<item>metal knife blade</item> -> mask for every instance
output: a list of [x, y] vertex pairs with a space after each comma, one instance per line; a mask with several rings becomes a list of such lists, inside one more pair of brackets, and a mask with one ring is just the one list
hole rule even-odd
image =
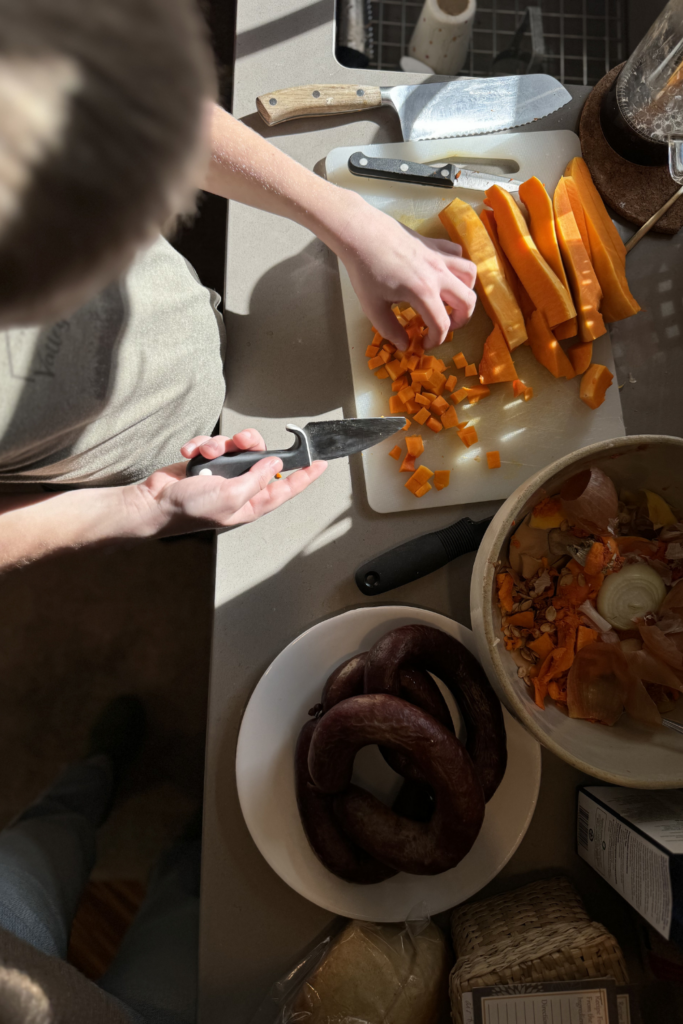
[[571, 98], [570, 93], [556, 80], [545, 74], [473, 79], [461, 78], [450, 81], [408, 86], [381, 87], [346, 84], [323, 84], [298, 86], [263, 94], [256, 101], [258, 111], [267, 125], [272, 126], [296, 118], [368, 111], [379, 106], [391, 106], [398, 112], [404, 141], [413, 141], [485, 134], [522, 125], [543, 117], [564, 106]]
[[471, 168], [453, 163], [422, 164], [396, 158], [374, 157], [359, 151], [349, 156], [348, 167], [351, 173], [357, 176], [382, 179], [399, 183], [417, 184], [443, 188], [465, 188], [473, 190], [484, 191], [496, 184], [510, 193], [518, 192], [522, 182], [514, 178], [477, 171]]
[[398, 86], [381, 89], [382, 104], [391, 106], [398, 112], [404, 140], [412, 141], [485, 134], [525, 124], [547, 115], [564, 106], [571, 98], [569, 92], [556, 80], [546, 74], [494, 78], [460, 79], [444, 83], [432, 83], [415, 86]]
[[310, 422], [303, 429], [290, 423], [286, 429], [295, 435], [295, 443], [290, 449], [260, 452], [256, 451], [242, 451], [228, 454], [212, 459], [197, 456], [188, 463], [186, 476], [215, 475], [233, 479], [248, 471], [254, 464], [267, 457], [279, 457], [282, 461], [284, 471], [302, 468], [310, 465], [316, 459], [328, 460], [347, 456], [359, 452], [380, 442], [404, 427], [406, 420], [402, 415], [393, 417], [359, 418]]
[[406, 421], [404, 416], [318, 421], [310, 422], [303, 428], [307, 435], [312, 457], [327, 460], [347, 456], [371, 447], [385, 439], [404, 427]]
[[414, 538], [366, 562], [356, 571], [355, 580], [359, 589], [363, 594], [371, 596], [381, 594], [427, 575], [463, 554], [477, 550], [490, 522], [490, 518], [475, 523], [467, 517], [454, 522], [450, 527]]

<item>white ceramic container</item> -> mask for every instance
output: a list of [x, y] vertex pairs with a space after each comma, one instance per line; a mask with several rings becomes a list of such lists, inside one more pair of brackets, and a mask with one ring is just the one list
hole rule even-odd
[[[645, 728], [624, 715], [613, 728], [566, 717], [549, 698], [544, 711], [537, 707], [517, 672], [517, 666], [502, 642], [501, 619], [495, 592], [496, 563], [506, 556], [509, 539], [517, 525], [543, 496], [556, 493], [564, 481], [582, 469], [597, 465], [613, 479], [618, 490], [622, 487], [653, 489], [674, 506], [683, 509], [683, 438], [639, 434], [598, 443], [572, 453], [533, 475], [505, 501], [490, 525], [480, 547], [473, 571], [471, 594], [471, 616], [479, 658], [504, 705], [542, 744], [574, 767], [604, 781], [618, 785], [646, 789], [683, 788], [683, 736], [671, 730]], [[667, 716], [683, 723], [683, 698]]]

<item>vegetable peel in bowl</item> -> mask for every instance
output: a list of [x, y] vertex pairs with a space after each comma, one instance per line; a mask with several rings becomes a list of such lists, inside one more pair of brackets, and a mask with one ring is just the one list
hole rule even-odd
[[569, 716], [613, 726], [623, 714], [652, 728], [661, 725], [661, 713], [669, 711], [683, 691], [683, 516], [653, 491], [618, 491], [608, 474], [592, 466], [564, 482], [558, 495], [545, 496], [524, 519], [509, 540], [508, 563], [499, 566], [496, 582], [504, 642], [531, 697], [542, 710], [550, 699]]

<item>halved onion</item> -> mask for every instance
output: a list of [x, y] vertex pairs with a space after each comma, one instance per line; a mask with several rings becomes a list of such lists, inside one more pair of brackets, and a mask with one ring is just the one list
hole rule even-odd
[[633, 620], [657, 610], [666, 595], [666, 588], [659, 574], [651, 567], [643, 562], [623, 566], [620, 571], [607, 576], [598, 594], [597, 607], [600, 614], [614, 627], [621, 630], [633, 628]]
[[595, 720], [612, 726], [621, 715], [628, 699], [632, 676], [625, 656], [618, 645], [595, 642], [581, 649], [576, 656], [569, 672], [567, 684], [567, 703], [570, 717]]
[[618, 517], [618, 496], [613, 482], [604, 472], [595, 466], [578, 473], [565, 482], [560, 489], [561, 507], [563, 513], [571, 523], [591, 533], [604, 534], [613, 526]]

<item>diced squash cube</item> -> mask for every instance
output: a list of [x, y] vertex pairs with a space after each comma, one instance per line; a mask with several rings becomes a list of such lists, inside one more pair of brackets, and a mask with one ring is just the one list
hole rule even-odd
[[599, 364], [593, 364], [586, 372], [582, 378], [580, 388], [580, 399], [592, 409], [596, 409], [604, 402], [606, 390], [612, 385], [613, 375], [606, 366]]
[[489, 469], [501, 468], [501, 462], [500, 455], [499, 451], [490, 451], [485, 454], [487, 461]]
[[406, 404], [414, 399], [415, 394], [412, 388], [406, 385], [402, 390], [398, 392], [398, 398]]
[[451, 375], [447, 379], [445, 385], [445, 389], [452, 393], [454, 390], [458, 380], [457, 376]]
[[388, 363], [391, 359], [391, 354], [383, 349], [378, 354], [378, 358], [380, 358], [384, 364]]
[[445, 385], [446, 380], [446, 376], [438, 370], [434, 370], [430, 375], [429, 382], [435, 392], [443, 383]]
[[379, 350], [378, 346], [370, 345], [366, 348], [365, 355], [368, 358], [373, 358], [377, 355]]
[[431, 484], [427, 483], [414, 492], [416, 497], [421, 497], [425, 495], [429, 491], [432, 489]]
[[389, 375], [384, 367], [383, 367], [375, 372], [375, 376], [379, 379], [388, 379]]
[[445, 362], [441, 359], [440, 358], [436, 358], [436, 368], [440, 371], [444, 371], [446, 366]]
[[423, 394], [415, 394], [415, 400], [420, 406], [428, 408], [431, 406], [431, 400]]
[[405, 404], [396, 396], [392, 396], [389, 400], [389, 406], [391, 415], [397, 415], [401, 413], [406, 411]]
[[421, 425], [423, 425], [427, 422], [430, 417], [430, 413], [429, 408], [422, 407], [414, 416], [415, 421]]
[[439, 432], [444, 428], [441, 422], [433, 417], [430, 416], [425, 425], [435, 433]]
[[406, 412], [411, 415], [415, 415], [419, 411], [421, 407], [416, 401], [410, 401], [406, 403]]
[[425, 484], [427, 483], [434, 473], [424, 465], [422, 465], [416, 470], [406, 483], [405, 486], [414, 493]]
[[407, 355], [405, 360], [410, 371], [414, 370], [419, 364], [420, 357], [414, 354]]
[[447, 429], [459, 426], [457, 411], [455, 407], [449, 406], [446, 412], [441, 415], [441, 421], [445, 429]]
[[458, 435], [468, 449], [470, 446], [478, 441], [477, 433], [474, 427], [468, 426], [458, 431]]
[[401, 447], [397, 444], [389, 453], [390, 457], [396, 460], [400, 459], [401, 453]]
[[420, 360], [420, 369], [426, 370], [438, 369], [436, 357], [429, 355], [423, 355]]
[[422, 391], [423, 396], [429, 399], [430, 403], [435, 400], [438, 396], [434, 392], [427, 390]]
[[408, 378], [405, 374], [395, 380], [392, 384], [392, 392], [398, 393], [404, 388], [408, 385]]
[[424, 451], [424, 445], [422, 437], [419, 435], [414, 435], [406, 438], [406, 445], [408, 453], [416, 457], [420, 456]]
[[411, 373], [411, 378], [414, 383], [419, 383], [424, 384], [428, 382], [430, 377], [430, 371], [420, 370], [416, 370]]
[[431, 404], [431, 411], [438, 416], [442, 416], [450, 408], [446, 400], [442, 397], [437, 397]]
[[413, 473], [415, 470], [415, 455], [408, 453], [405, 457], [400, 467], [400, 472], [408, 472]]
[[384, 361], [380, 353], [370, 359], [368, 362], [368, 367], [370, 370], [374, 370], [384, 365]]
[[373, 338], [371, 344], [378, 347], [382, 345], [383, 339], [380, 333], [373, 328]]
[[400, 363], [398, 360], [394, 360], [386, 364], [386, 368], [390, 377], [394, 381], [401, 375], [402, 371]]
[[392, 343], [386, 340], [382, 346], [383, 350], [384, 350], [391, 354], [396, 351], [396, 346]]
[[410, 306], [407, 306], [402, 312], [402, 316], [409, 322], [418, 315], [414, 309]]
[[411, 385], [416, 396], [421, 393], [423, 385], [419, 383], [414, 383], [414, 381]]
[[463, 388], [461, 388], [452, 395], [452, 400], [457, 404], [464, 400], [467, 396], [467, 390], [464, 386]]
[[518, 397], [523, 394], [526, 387], [525, 383], [520, 379], [516, 379], [512, 382], [513, 386], [513, 393], [514, 397]]
[[454, 365], [459, 369], [465, 369], [467, 365], [467, 360], [462, 352], [459, 352], [454, 358]]
[[411, 426], [412, 425], [410, 419], [406, 418], [405, 425], [400, 429], [403, 431], [407, 431]]
[[465, 376], [469, 377], [470, 376], [478, 376], [478, 370], [475, 364], [467, 364], [465, 371]]
[[437, 490], [443, 489], [449, 485], [450, 479], [450, 471], [440, 470], [435, 472], [434, 477], [434, 485]]

